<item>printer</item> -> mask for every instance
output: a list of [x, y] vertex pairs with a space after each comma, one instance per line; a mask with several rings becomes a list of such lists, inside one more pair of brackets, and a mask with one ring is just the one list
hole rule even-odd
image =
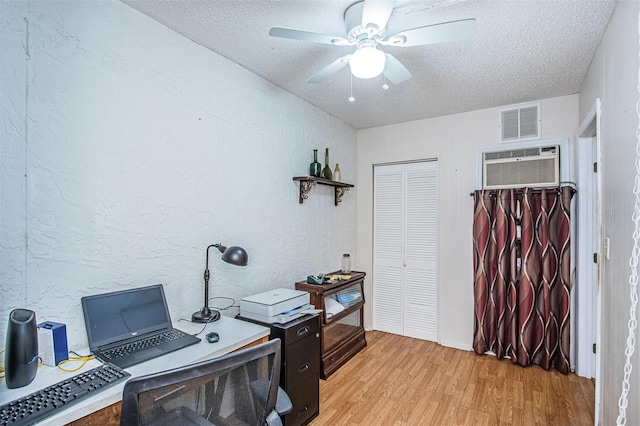
[[283, 288], [279, 288], [240, 299], [240, 316], [246, 318], [256, 320], [270, 324], [277, 323], [283, 324], [309, 313], [316, 313], [321, 311], [315, 310], [314, 306], [309, 304], [310, 299], [308, 292]]

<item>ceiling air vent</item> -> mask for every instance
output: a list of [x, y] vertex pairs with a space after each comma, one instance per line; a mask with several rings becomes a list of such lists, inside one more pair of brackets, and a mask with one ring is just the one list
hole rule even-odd
[[539, 114], [540, 104], [523, 106], [519, 108], [504, 110], [501, 111], [501, 141], [504, 142], [521, 140], [536, 139], [540, 137], [540, 123]]

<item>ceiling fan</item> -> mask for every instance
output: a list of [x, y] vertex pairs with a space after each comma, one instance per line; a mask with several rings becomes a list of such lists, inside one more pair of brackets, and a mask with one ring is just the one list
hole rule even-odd
[[354, 77], [363, 79], [372, 78], [382, 74], [394, 84], [400, 84], [412, 76], [409, 70], [392, 55], [383, 51], [381, 47], [407, 47], [461, 40], [471, 37], [475, 31], [476, 24], [474, 18], [441, 23], [407, 30], [388, 37], [386, 28], [394, 6], [394, 0], [361, 0], [348, 7], [344, 15], [347, 38], [294, 29], [279, 27], [272, 27], [269, 32], [270, 36], [341, 46], [355, 46], [355, 51], [339, 58], [317, 72], [306, 81], [310, 83], [319, 83], [349, 64]]

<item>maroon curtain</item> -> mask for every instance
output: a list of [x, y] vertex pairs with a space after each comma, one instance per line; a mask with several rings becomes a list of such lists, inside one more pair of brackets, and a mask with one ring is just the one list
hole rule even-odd
[[499, 358], [506, 356], [521, 365], [537, 364], [546, 369], [553, 367], [566, 374], [570, 369], [569, 359], [570, 257], [570, 203], [574, 190], [568, 187], [534, 190], [530, 188], [475, 192], [473, 237], [475, 318], [473, 348], [478, 355], [492, 350]]

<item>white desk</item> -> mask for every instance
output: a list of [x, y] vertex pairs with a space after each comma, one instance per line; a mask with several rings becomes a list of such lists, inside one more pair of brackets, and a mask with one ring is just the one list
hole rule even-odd
[[[269, 337], [270, 329], [255, 324], [223, 316], [219, 320], [207, 325], [205, 331], [200, 334], [201, 342], [168, 354], [131, 367], [126, 369], [133, 377], [162, 371], [212, 358], [218, 357]], [[62, 425], [79, 419], [121, 401], [125, 381], [99, 393], [43, 421], [38, 425]], [[27, 386], [16, 389], [8, 389], [4, 380], [0, 383], [0, 405], [30, 394], [60, 381], [101, 365], [100, 361], [92, 360], [85, 365], [81, 370], [71, 373], [65, 372], [55, 367], [39, 366], [35, 379]], [[174, 323], [175, 327], [188, 333], [195, 334], [203, 328], [204, 324], [184, 322]], [[219, 332], [220, 341], [214, 343], [208, 343], [204, 335], [213, 331]], [[73, 364], [69, 364], [67, 368], [73, 368]], [[88, 353], [88, 349], [80, 353]]]

